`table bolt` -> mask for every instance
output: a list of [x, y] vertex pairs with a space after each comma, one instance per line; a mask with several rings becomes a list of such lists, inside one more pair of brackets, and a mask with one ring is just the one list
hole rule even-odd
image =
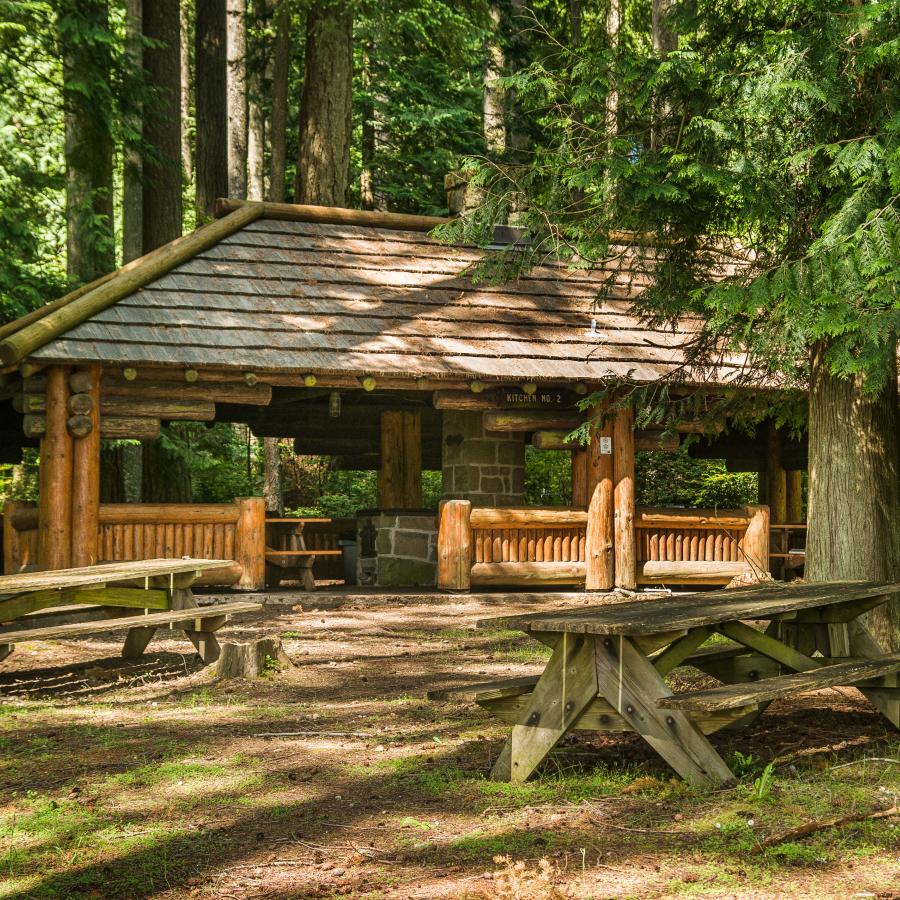
[[633, 706], [629, 704], [630, 705], [626, 705], [626, 711], [629, 715], [634, 713], [634, 708]]
[[675, 721], [673, 717], [671, 715], [666, 717], [666, 724], [671, 727], [675, 726]]
[[528, 718], [528, 724], [535, 725], [539, 722], [540, 718], [540, 714], [538, 711], [534, 711]]
[[575, 706], [571, 700], [565, 704], [564, 710], [566, 714], [570, 714]]

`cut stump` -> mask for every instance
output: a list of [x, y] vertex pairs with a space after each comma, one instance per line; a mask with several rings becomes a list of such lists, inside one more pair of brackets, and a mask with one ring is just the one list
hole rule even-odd
[[243, 643], [232, 642], [222, 644], [221, 653], [217, 662], [216, 677], [220, 679], [235, 678], [256, 678], [275, 667], [282, 668], [292, 668], [293, 664], [284, 649], [280, 638], [276, 636], [268, 636], [251, 642]]

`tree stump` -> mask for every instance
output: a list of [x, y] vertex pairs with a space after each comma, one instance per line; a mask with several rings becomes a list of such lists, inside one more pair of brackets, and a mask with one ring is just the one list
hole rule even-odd
[[293, 664], [284, 650], [281, 639], [276, 636], [268, 636], [246, 643], [231, 642], [222, 644], [221, 653], [217, 662], [216, 677], [220, 679], [233, 678], [256, 678], [276, 668], [293, 668]]

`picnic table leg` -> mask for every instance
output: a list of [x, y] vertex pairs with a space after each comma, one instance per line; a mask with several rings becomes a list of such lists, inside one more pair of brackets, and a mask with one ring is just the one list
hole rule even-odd
[[598, 693], [593, 656], [593, 640], [588, 636], [563, 634], [539, 637], [546, 642], [555, 639], [554, 651], [532, 693], [523, 716], [523, 724], [514, 725], [490, 776], [497, 781], [524, 782], [577, 719]]
[[8, 657], [13, 651], [15, 645], [8, 644], [4, 644], [0, 643], [0, 661], [2, 661]]
[[126, 636], [122, 651], [123, 658], [131, 660], [139, 658], [142, 654], [155, 634], [156, 628], [151, 626], [139, 626], [130, 628], [129, 629]]
[[195, 647], [202, 661], [207, 664], [216, 661], [220, 655], [221, 649], [215, 634], [211, 631], [204, 631], [186, 630], [185, 633]]
[[[882, 655], [884, 651], [863, 622], [857, 619], [848, 624], [850, 650], [852, 654], [867, 657], [876, 657]], [[900, 699], [895, 694], [881, 691], [876, 688], [868, 688], [858, 687], [865, 697], [870, 701], [895, 728], [900, 728]], [[898, 678], [896, 673], [892, 677], [897, 684]]]
[[598, 636], [595, 641], [597, 682], [600, 693], [679, 775], [696, 787], [715, 787], [734, 781], [734, 777], [722, 759], [697, 726], [683, 713], [677, 710], [662, 710], [656, 707], [656, 700], [672, 693], [650, 661], [626, 636]]

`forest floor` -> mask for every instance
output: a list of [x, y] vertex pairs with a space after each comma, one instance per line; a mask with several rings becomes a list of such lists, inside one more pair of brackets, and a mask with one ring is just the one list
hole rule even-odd
[[[296, 898], [350, 896], [364, 898], [653, 898], [691, 896], [750, 898], [900, 897], [900, 817], [865, 818], [867, 814], [896, 805], [900, 794], [900, 740], [852, 689], [831, 690], [772, 705], [756, 728], [712, 737], [741, 779], [736, 788], [703, 794], [687, 788], [636, 737], [578, 735], [558, 748], [532, 781], [516, 788], [486, 778], [506, 731], [476, 705], [424, 700], [426, 689], [538, 672], [546, 651], [517, 632], [473, 629], [476, 620], [525, 608], [444, 598], [316, 611], [274, 605], [230, 624], [219, 634], [227, 641], [280, 632], [296, 668], [272, 671], [258, 680], [215, 682], [180, 639], [155, 641], [137, 666], [120, 660], [121, 634], [21, 645], [0, 670], [0, 897]], [[805, 823], [854, 814], [864, 818], [755, 851], [761, 842]]]

